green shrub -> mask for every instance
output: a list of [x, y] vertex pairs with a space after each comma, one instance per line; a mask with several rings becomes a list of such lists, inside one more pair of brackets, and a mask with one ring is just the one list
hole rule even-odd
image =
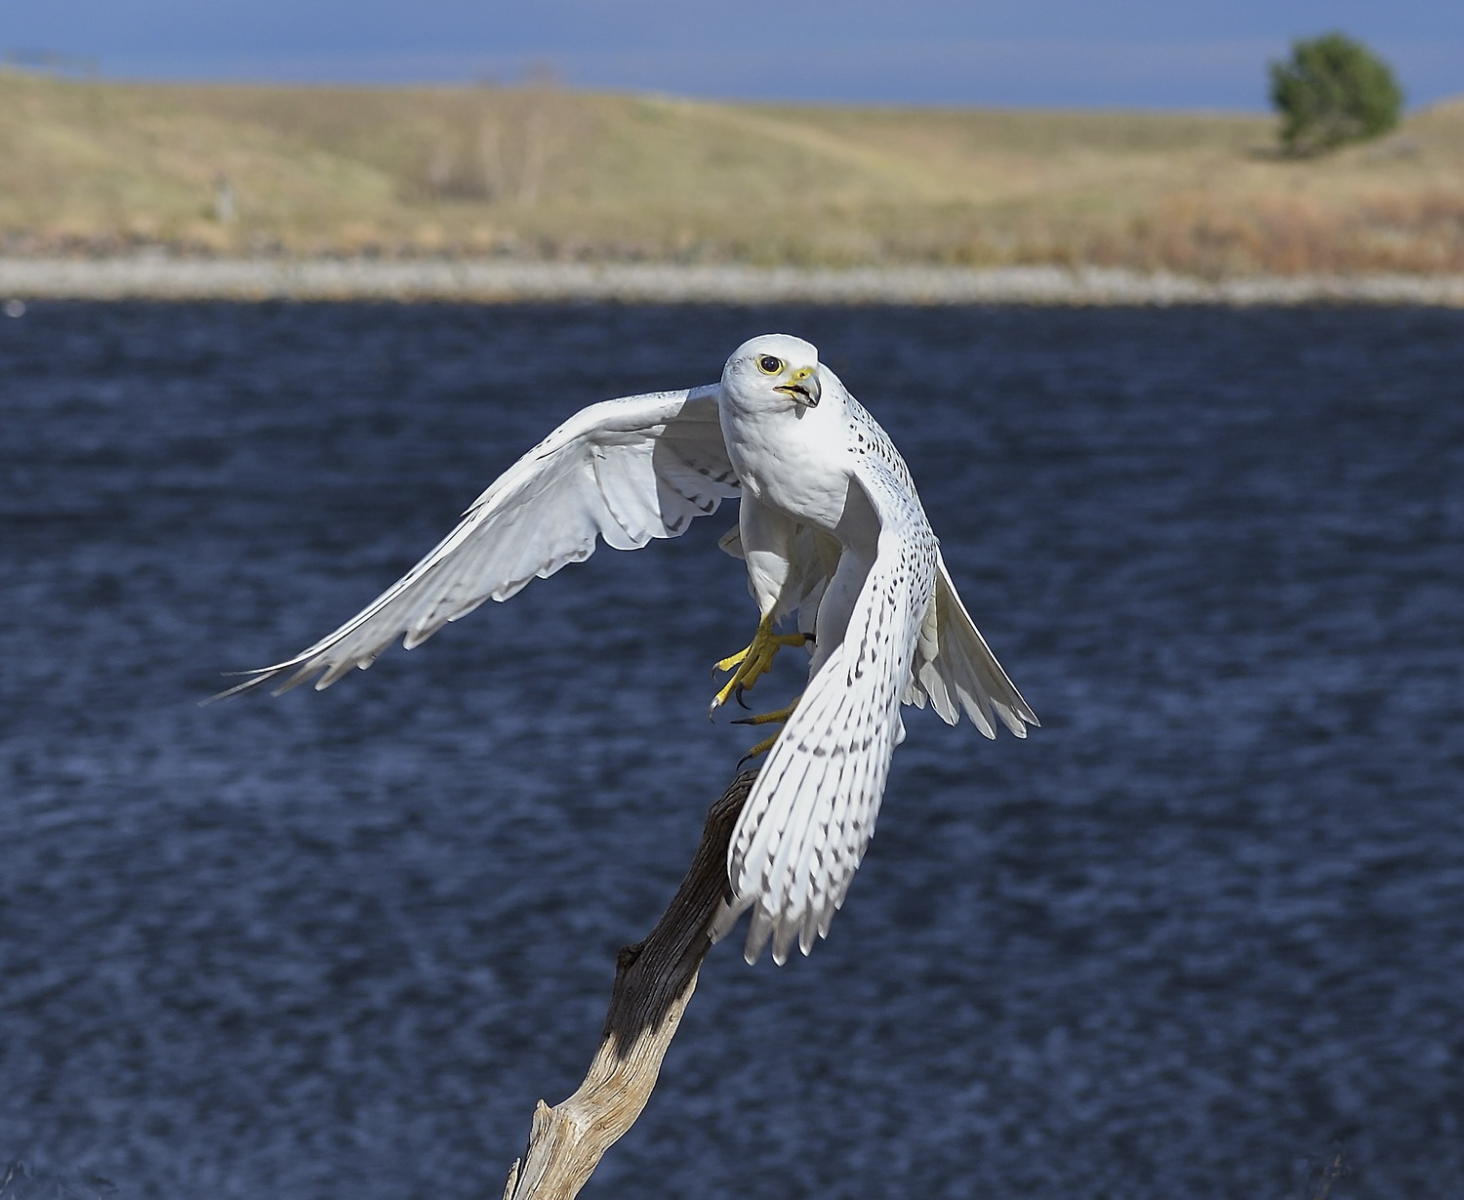
[[1318, 154], [1348, 143], [1379, 136], [1397, 126], [1404, 98], [1389, 66], [1360, 43], [1338, 32], [1293, 43], [1290, 59], [1270, 64], [1271, 100], [1283, 119], [1279, 133], [1284, 150], [1295, 155]]

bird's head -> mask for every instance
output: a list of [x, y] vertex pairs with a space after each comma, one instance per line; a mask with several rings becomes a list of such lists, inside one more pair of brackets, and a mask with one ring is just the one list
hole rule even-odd
[[741, 404], [763, 408], [773, 404], [783, 407], [792, 406], [798, 410], [815, 408], [819, 403], [822, 392], [817, 349], [810, 343], [791, 335], [769, 334], [753, 338], [739, 347], [726, 362], [722, 378], [723, 387]]

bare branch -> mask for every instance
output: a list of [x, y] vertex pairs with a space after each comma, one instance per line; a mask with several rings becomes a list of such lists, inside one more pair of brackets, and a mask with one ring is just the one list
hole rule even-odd
[[729, 839], [757, 773], [742, 772], [708, 811], [702, 837], [683, 882], [653, 930], [642, 942], [621, 949], [601, 1044], [579, 1089], [555, 1108], [540, 1102], [534, 1114], [529, 1144], [523, 1158], [513, 1163], [503, 1195], [505, 1200], [572, 1200], [586, 1183], [606, 1150], [628, 1131], [645, 1106], [656, 1083], [662, 1061], [696, 985], [700, 965], [710, 946], [707, 930], [727, 890], [726, 864]]

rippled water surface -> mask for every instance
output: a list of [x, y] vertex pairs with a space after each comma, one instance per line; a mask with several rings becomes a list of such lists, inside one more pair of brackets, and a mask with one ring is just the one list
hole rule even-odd
[[[329, 690], [195, 707], [224, 669], [272, 662], [330, 629], [430, 546], [485, 483], [568, 412], [605, 395], [709, 381], [742, 338], [775, 327], [807, 335], [902, 444], [967, 602], [1045, 724], [1024, 744], [912, 714], [872, 849], [826, 944], [782, 970], [746, 967], [730, 944], [715, 949], [644, 1119], [609, 1156], [587, 1194], [605, 1197], [1313, 1197], [1336, 1162], [1331, 1200], [1464, 1195], [1464, 314], [1413, 310], [905, 310], [42, 305], [0, 324], [0, 427], [6, 619], [0, 630], [0, 1182], [0, 1196], [465, 1198], [497, 1194], [536, 1102], [573, 1089], [597, 1040], [616, 948], [648, 929], [672, 890], [748, 735], [705, 719], [710, 662], [745, 641], [753, 619], [738, 565], [715, 550], [732, 508], [677, 541], [593, 558]], [[792, 666], [766, 689], [794, 690]]]

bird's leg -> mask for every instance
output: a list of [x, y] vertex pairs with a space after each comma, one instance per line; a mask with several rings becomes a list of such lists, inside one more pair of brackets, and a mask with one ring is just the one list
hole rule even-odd
[[716, 663], [713, 671], [732, 671], [732, 676], [716, 694], [710, 706], [712, 712], [723, 705], [729, 697], [750, 688], [768, 670], [777, 651], [783, 646], [804, 645], [807, 639], [803, 633], [781, 635], [773, 633], [771, 616], [765, 616], [760, 621], [752, 641], [746, 648]]
[[[795, 699], [782, 709], [735, 720], [733, 724], [756, 725], [775, 723], [781, 724], [786, 722], [795, 710], [802, 696]], [[739, 768], [750, 759], [770, 750], [780, 734], [773, 734], [750, 748], [739, 762]]]

